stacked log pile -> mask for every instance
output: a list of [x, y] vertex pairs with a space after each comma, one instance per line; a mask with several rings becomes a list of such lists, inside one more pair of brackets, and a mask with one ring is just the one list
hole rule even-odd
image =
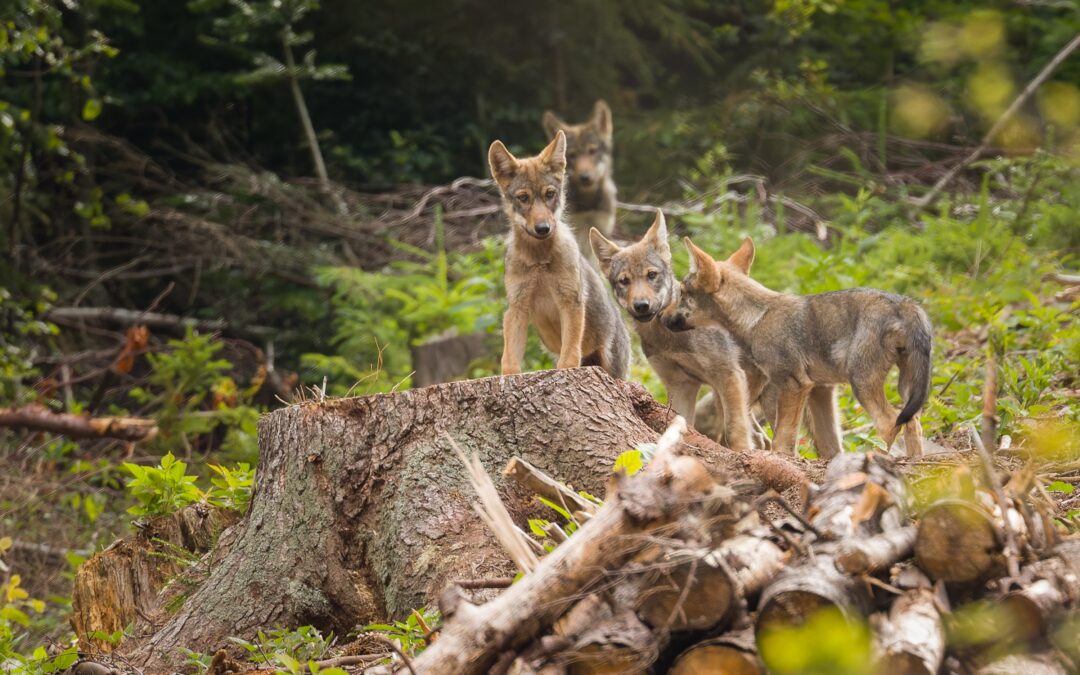
[[[843, 454], [830, 462], [820, 485], [811, 487], [804, 509], [796, 513], [773, 491], [749, 500], [717, 484], [696, 460], [675, 456], [661, 438], [661, 451], [639, 478], [620, 477], [602, 508], [577, 511], [583, 526], [494, 601], [474, 606], [458, 587], [443, 595], [445, 622], [433, 645], [411, 663], [417, 673], [488, 673], [592, 675], [602, 673], [732, 674], [830, 672], [875, 673], [1071, 673], [1080, 668], [1080, 540], [1058, 541], [1050, 519], [1017, 495], [998, 500], [1002, 486], [968, 484], [967, 495], [947, 494], [917, 506], [893, 461], [880, 454]], [[558, 499], [558, 481], [514, 459], [506, 475], [550, 499]]]

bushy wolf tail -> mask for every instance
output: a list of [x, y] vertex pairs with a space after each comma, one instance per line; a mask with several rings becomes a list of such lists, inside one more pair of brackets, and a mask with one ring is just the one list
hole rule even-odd
[[900, 389], [907, 398], [905, 405], [895, 421], [898, 429], [911, 420], [928, 400], [931, 384], [932, 328], [928, 317], [922, 308], [912, 303], [905, 317], [904, 343], [899, 361], [900, 379]]

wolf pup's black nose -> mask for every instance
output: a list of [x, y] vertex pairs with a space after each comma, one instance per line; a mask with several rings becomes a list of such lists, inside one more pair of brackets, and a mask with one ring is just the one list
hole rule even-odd
[[588, 172], [583, 172], [578, 174], [578, 179], [582, 184], [587, 186], [591, 184], [593, 180], [592, 174]]
[[650, 303], [647, 301], [635, 301], [633, 304], [634, 311], [640, 314], [643, 314], [649, 311], [650, 307]]
[[537, 235], [541, 236], [545, 236], [550, 233], [552, 228], [550, 224], [546, 222], [543, 222], [536, 224], [534, 228]]

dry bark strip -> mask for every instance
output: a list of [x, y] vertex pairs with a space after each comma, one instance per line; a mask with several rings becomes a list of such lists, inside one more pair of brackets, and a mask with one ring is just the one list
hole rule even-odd
[[0, 427], [5, 427], [53, 433], [77, 439], [111, 438], [128, 441], [148, 441], [156, 436], [158, 429], [155, 420], [124, 417], [100, 417], [96, 418], [68, 413], [56, 413], [39, 404], [29, 404], [24, 406], [0, 408]]
[[847, 575], [855, 576], [873, 573], [884, 570], [896, 563], [906, 559], [912, 555], [917, 534], [917, 528], [913, 526], [905, 526], [900, 528], [888, 530], [877, 535], [861, 539], [849, 539], [840, 544], [835, 557], [836, 568]]

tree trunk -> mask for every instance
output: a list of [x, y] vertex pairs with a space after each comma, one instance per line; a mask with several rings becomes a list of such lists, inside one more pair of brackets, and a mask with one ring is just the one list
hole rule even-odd
[[[374, 618], [396, 618], [433, 601], [452, 578], [513, 576], [514, 569], [473, 509], [475, 495], [449, 444], [448, 433], [468, 452], [477, 452], [513, 516], [529, 512], [531, 499], [500, 473], [515, 454], [573, 487], [601, 495], [615, 458], [626, 449], [658, 438], [649, 424], [663, 407], [643, 401], [641, 387], [612, 379], [597, 368], [585, 368], [458, 382], [392, 394], [296, 405], [268, 414], [260, 423], [261, 459], [250, 509], [224, 557], [178, 611], [135, 653], [141, 662], [158, 665], [176, 660], [178, 646], [213, 652], [230, 635], [249, 637], [258, 629], [309, 624], [341, 634]], [[715, 451], [718, 446], [700, 437], [687, 436], [686, 444], [713, 466], [737, 463]]]
[[289, 85], [301, 124], [312, 158], [313, 164], [321, 190], [332, 199], [340, 215], [347, 215], [347, 208], [340, 195], [333, 191], [329, 181], [328, 174], [315, 131], [299, 82], [292, 50], [288, 37], [289, 29], [281, 34], [282, 45]]
[[877, 671], [894, 675], [933, 675], [938, 672], [944, 657], [946, 642], [945, 628], [931, 590], [927, 588], [920, 588], [908, 592], [896, 599], [887, 619], [877, 629], [879, 655], [876, 662]]

